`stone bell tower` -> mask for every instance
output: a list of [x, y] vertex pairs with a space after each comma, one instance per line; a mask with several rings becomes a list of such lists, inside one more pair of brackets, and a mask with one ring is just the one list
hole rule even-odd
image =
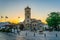
[[28, 7], [28, 5], [25, 9], [25, 24], [28, 28], [30, 26], [31, 22], [31, 8]]

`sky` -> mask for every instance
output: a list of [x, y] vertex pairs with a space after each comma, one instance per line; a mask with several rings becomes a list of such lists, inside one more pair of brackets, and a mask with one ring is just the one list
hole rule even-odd
[[[24, 13], [25, 15], [25, 10], [24, 10], [28, 5], [31, 9], [31, 18], [37, 19], [42, 21], [43, 22], [47, 22], [45, 21], [48, 16], [49, 13], [54, 12], [60, 12], [60, 0], [0, 0], [0, 16], [4, 16], [3, 17], [7, 16], [10, 17], [6, 20], [10, 21], [14, 22], [12, 21], [17, 22], [17, 19], [19, 23], [20, 22], [24, 20], [25, 16]], [[5, 18], [1, 19], [0, 20], [0, 21], [3, 20], [5, 21]], [[20, 17], [20, 19], [17, 18]]]

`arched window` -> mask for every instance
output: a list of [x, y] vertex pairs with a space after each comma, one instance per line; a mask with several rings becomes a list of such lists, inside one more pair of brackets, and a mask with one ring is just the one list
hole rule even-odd
[[29, 18], [29, 16], [26, 17]]
[[29, 22], [29, 20], [26, 21]]

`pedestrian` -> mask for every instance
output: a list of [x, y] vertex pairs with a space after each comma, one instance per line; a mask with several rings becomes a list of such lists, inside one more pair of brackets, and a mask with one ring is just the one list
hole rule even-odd
[[46, 37], [46, 34], [44, 34], [44, 37]]
[[27, 33], [26, 31], [26, 35], [27, 37]]
[[18, 31], [17, 32], [20, 36], [20, 32]]
[[56, 32], [56, 36], [57, 38], [57, 34]]
[[34, 38], [35, 36], [35, 31], [34, 33]]

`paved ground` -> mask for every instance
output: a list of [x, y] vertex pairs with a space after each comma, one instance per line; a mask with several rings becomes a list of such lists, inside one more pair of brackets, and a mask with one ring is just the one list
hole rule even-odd
[[34, 34], [34, 32], [26, 31], [22, 31], [19, 33], [4, 33], [0, 32], [0, 40], [60, 40], [60, 32], [55, 32], [57, 31], [52, 32], [44, 31], [43, 34], [39, 34], [39, 32], [35, 32]]

